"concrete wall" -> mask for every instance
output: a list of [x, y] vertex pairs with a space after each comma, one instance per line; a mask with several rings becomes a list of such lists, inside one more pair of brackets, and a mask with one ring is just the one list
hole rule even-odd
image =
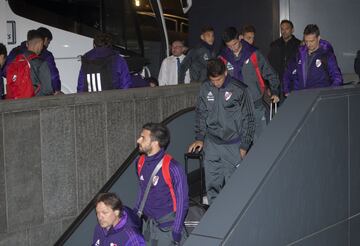
[[0, 245], [52, 245], [72, 221], [82, 210], [126, 158], [134, 148], [137, 135], [142, 125], [148, 121], [159, 122], [177, 111], [194, 105], [198, 91], [199, 85], [195, 84], [150, 89], [150, 88], [110, 91], [92, 94], [55, 96], [14, 101], [4, 101], [0, 103]]

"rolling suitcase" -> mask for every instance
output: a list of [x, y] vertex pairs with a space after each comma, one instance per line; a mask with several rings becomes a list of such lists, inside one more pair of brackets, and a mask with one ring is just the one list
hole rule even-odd
[[207, 205], [203, 204], [203, 198], [205, 193], [204, 190], [204, 184], [203, 161], [203, 156], [201, 152], [199, 153], [186, 153], [184, 154], [185, 164], [185, 171], [189, 181], [189, 159], [197, 159], [199, 163], [200, 174], [199, 197], [199, 201], [190, 197], [189, 198], [189, 208], [188, 213], [185, 219], [185, 227], [187, 232], [189, 233], [199, 224], [200, 220], [206, 211], [208, 207]]

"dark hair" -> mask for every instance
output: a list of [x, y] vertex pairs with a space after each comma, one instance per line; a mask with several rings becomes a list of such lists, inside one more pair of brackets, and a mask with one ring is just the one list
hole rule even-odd
[[315, 34], [317, 36], [321, 35], [320, 34], [320, 31], [317, 25], [315, 24], [310, 24], [306, 26], [304, 30], [304, 33], [302, 34], [306, 35]]
[[3, 56], [7, 57], [7, 50], [5, 45], [1, 43], [0, 44], [0, 55], [5, 55]]
[[111, 47], [112, 45], [113, 40], [111, 35], [107, 33], [100, 33], [96, 35], [95, 35], [94, 39], [94, 43], [95, 47]]
[[214, 32], [214, 28], [213, 27], [209, 25], [206, 25], [202, 27], [201, 30], [201, 34], [203, 34], [207, 32]]
[[254, 26], [252, 25], [244, 25], [241, 30], [241, 34], [244, 35], [246, 33], [253, 32], [255, 35], [256, 31], [256, 30]]
[[149, 77], [145, 79], [149, 84], [149, 86], [151, 82], [152, 83], [156, 86], [159, 86], [158, 80], [154, 77]]
[[53, 38], [52, 34], [49, 29], [48, 29], [44, 27], [41, 27], [36, 30], [39, 31], [43, 37], [44, 38], [48, 38], [50, 40], [54, 39]]
[[225, 64], [224, 63], [221, 59], [217, 58], [212, 59], [208, 60], [207, 67], [207, 73], [208, 77], [216, 77], [224, 74], [226, 70]]
[[234, 27], [227, 27], [224, 31], [222, 37], [223, 41], [226, 43], [227, 43], [235, 39], [238, 39], [239, 38], [239, 34], [236, 28]]
[[290, 25], [292, 29], [294, 28], [293, 23], [289, 20], [285, 19], [281, 21], [280, 25], [285, 24], [285, 23]]
[[123, 209], [123, 205], [121, 200], [119, 199], [115, 193], [108, 192], [108, 193], [99, 193], [95, 199], [95, 207], [98, 203], [102, 202], [106, 205], [111, 207], [113, 211], [114, 210], [118, 210], [120, 211], [119, 216], [120, 217], [122, 213]]
[[185, 43], [183, 40], [176, 39], [172, 41], [171, 44], [172, 45], [176, 42], [180, 42], [184, 47]]
[[42, 40], [44, 39], [42, 34], [39, 31], [35, 30], [29, 30], [27, 34], [27, 40], [28, 42], [35, 39], [42, 39]]
[[164, 125], [160, 123], [151, 123], [151, 122], [143, 125], [142, 129], [149, 130], [151, 134], [151, 140], [154, 141], [158, 141], [161, 148], [166, 148], [168, 145], [170, 141], [170, 133], [167, 127]]

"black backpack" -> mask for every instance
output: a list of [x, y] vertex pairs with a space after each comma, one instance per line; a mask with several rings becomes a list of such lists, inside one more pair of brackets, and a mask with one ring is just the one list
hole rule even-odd
[[85, 79], [87, 86], [89, 92], [97, 92], [105, 90], [110, 90], [115, 88], [112, 83], [113, 79], [112, 73], [113, 74], [112, 68], [113, 60], [117, 54], [113, 54], [106, 57], [98, 58], [90, 60], [83, 55], [81, 59], [82, 65], [82, 70], [85, 75]]

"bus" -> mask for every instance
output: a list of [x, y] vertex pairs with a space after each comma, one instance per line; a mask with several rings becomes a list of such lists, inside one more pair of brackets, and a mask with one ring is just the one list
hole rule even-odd
[[[8, 52], [25, 40], [28, 30], [36, 29], [42, 26], [47, 28], [53, 33], [53, 39], [48, 49], [53, 53], [62, 84], [62, 91], [67, 94], [76, 92], [78, 74], [81, 66], [81, 55], [93, 48], [93, 36], [101, 31], [112, 34], [114, 41], [114, 48], [126, 59], [131, 73], [142, 73], [146, 70], [148, 75], [157, 76], [161, 61], [168, 53], [168, 44], [171, 39], [186, 39], [187, 31], [187, 18], [183, 11], [188, 5], [185, 1], [163, 0], [113, 0], [0, 0], [0, 29], [5, 31], [0, 34], [0, 41], [7, 46]], [[169, 28], [165, 28], [168, 22]]]

